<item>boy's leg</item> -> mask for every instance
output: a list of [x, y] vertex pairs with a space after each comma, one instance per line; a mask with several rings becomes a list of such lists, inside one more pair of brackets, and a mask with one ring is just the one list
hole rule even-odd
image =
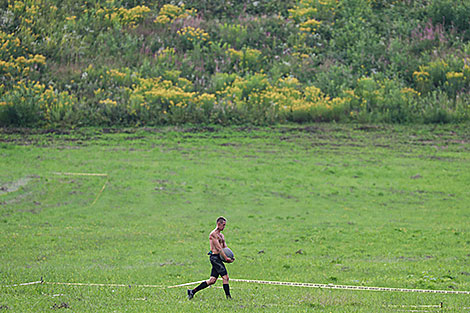
[[195, 293], [208, 287], [216, 282], [217, 278], [213, 276], [212, 275], [208, 281], [204, 281], [199, 285], [195, 288], [187, 291], [188, 295], [188, 299], [190, 299], [191, 300], [194, 296]]
[[230, 299], [231, 297], [229, 285], [229, 279], [228, 274], [222, 277], [223, 279], [223, 288], [225, 292], [226, 296], [226, 298]]

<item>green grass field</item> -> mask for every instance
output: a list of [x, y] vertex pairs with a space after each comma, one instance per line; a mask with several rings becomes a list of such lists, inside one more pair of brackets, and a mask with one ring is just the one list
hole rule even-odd
[[[29, 312], [64, 310], [79, 312], [126, 312], [257, 311], [394, 312], [399, 311], [470, 312], [470, 295], [336, 290], [266, 285], [238, 282], [231, 282], [233, 301], [225, 300], [221, 282], [197, 294], [191, 302], [186, 299], [186, 288], [164, 288], [168, 286], [207, 279], [210, 273], [208, 236], [220, 214], [229, 219], [224, 233], [228, 244], [235, 253], [236, 261], [227, 266], [231, 278], [344, 285], [470, 291], [470, 125], [427, 126], [365, 126], [321, 124], [305, 126], [279, 126], [268, 128], [171, 128], [118, 130], [110, 129], [80, 129], [72, 131], [2, 130], [0, 136], [0, 311]], [[49, 282], [128, 284], [132, 287], [69, 286], [49, 284], [13, 287], [7, 285], [40, 280]], [[67, 175], [63, 173], [100, 173], [108, 176]], [[131, 286], [144, 284], [162, 286], [150, 288]]]

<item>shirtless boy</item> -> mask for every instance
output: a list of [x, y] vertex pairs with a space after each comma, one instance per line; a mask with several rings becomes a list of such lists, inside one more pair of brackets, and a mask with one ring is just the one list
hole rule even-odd
[[203, 282], [198, 286], [194, 289], [187, 291], [188, 295], [188, 299], [192, 299], [195, 293], [215, 283], [219, 275], [223, 278], [223, 287], [227, 298], [231, 298], [229, 287], [229, 279], [227, 271], [224, 264], [222, 260], [228, 263], [232, 263], [234, 260], [227, 257], [222, 249], [227, 247], [223, 234], [221, 233], [224, 229], [226, 225], [226, 219], [222, 216], [217, 219], [217, 225], [215, 229], [211, 232], [209, 238], [211, 251], [209, 253], [210, 257], [210, 261], [212, 265], [211, 275], [209, 280]]

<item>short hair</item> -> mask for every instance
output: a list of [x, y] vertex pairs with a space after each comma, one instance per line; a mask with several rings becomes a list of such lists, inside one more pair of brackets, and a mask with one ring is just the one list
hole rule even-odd
[[226, 218], [222, 216], [221, 216], [217, 218], [217, 224], [224, 221], [225, 222], [226, 222]]

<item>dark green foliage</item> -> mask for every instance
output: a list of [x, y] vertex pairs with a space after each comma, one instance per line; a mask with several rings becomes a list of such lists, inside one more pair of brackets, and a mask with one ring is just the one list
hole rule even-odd
[[448, 30], [454, 31], [461, 34], [466, 40], [470, 39], [470, 18], [469, 20], [470, 12], [470, 4], [468, 1], [462, 0], [453, 1], [449, 0], [435, 0], [437, 1], [432, 1], [428, 8], [428, 13], [430, 18], [434, 24], [443, 24], [446, 28]]
[[[94, 0], [86, 2], [34, 0], [23, 2], [5, 1], [0, 6], [0, 62], [0, 125], [39, 126], [51, 120], [44, 121], [41, 114], [47, 114], [33, 105], [34, 100], [21, 97], [13, 104], [15, 86], [20, 82], [31, 85], [37, 82], [53, 89], [56, 95], [65, 92], [77, 99], [69, 114], [57, 114], [59, 124], [118, 125], [181, 123], [189, 121], [200, 123], [267, 123], [284, 121], [273, 107], [273, 100], [255, 99], [249, 92], [242, 97], [245, 108], [217, 95], [238, 78], [248, 80], [258, 74], [265, 75], [271, 86], [276, 86], [281, 78], [293, 77], [301, 83], [301, 93], [309, 86], [319, 87], [326, 97], [348, 99], [341, 120], [380, 121], [399, 123], [428, 122], [453, 122], [465, 120], [469, 109], [462, 105], [470, 95], [470, 74], [468, 56], [470, 52], [470, 4], [466, 1], [384, 1], [380, 0], [302, 1], [250, 1], [192, 1], [181, 3], [174, 1], [119, 0], [106, 2]], [[140, 113], [131, 117], [130, 97], [139, 88], [137, 79], [158, 78], [179, 86], [181, 79], [186, 80], [184, 91], [217, 96], [212, 105], [192, 103], [182, 115], [170, 110], [167, 119], [150, 119]], [[387, 81], [388, 90], [368, 90], [381, 96], [371, 102], [369, 95], [362, 94], [360, 101], [349, 97], [351, 91], [361, 94], [359, 83], [361, 78], [371, 78], [379, 89]], [[174, 6], [165, 23], [154, 22], [169, 5]], [[127, 74], [126, 80], [114, 80], [107, 74], [111, 69]], [[408, 87], [416, 91], [417, 98], [403, 100], [401, 92]], [[325, 120], [325, 115], [317, 116], [307, 112], [296, 112], [300, 116], [309, 116], [306, 121]], [[26, 62], [35, 55], [45, 56], [45, 63]], [[306, 31], [305, 23], [317, 21], [318, 25]], [[162, 111], [147, 114], [163, 115]], [[112, 109], [107, 103], [117, 103]]]

